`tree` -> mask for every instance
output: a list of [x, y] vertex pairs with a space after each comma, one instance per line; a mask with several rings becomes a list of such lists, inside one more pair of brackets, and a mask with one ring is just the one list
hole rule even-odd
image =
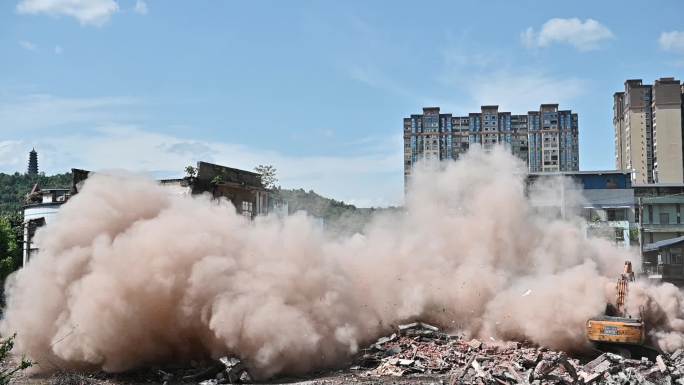
[[254, 168], [255, 172], [261, 174], [261, 182], [265, 188], [271, 190], [275, 189], [278, 182], [276, 175], [277, 171], [274, 166], [270, 165], [259, 165]]
[[21, 211], [22, 203], [27, 193], [30, 192], [34, 184], [37, 182], [42, 189], [53, 188], [70, 188], [72, 181], [71, 174], [69, 173], [50, 176], [40, 176], [42, 175], [30, 176], [18, 173], [10, 174], [0, 173], [0, 215], [10, 214], [14, 214]]
[[0, 278], [4, 284], [4, 280], [14, 271], [19, 267], [19, 263], [21, 256], [21, 250], [20, 243], [17, 238], [17, 234], [12, 225], [11, 219], [3, 215], [0, 219]]
[[191, 165], [189, 165], [185, 167], [185, 172], [187, 177], [191, 178], [195, 177], [197, 173], [197, 169]]
[[[24, 370], [32, 366], [33, 362], [30, 361], [23, 357], [20, 362], [17, 366], [8, 367], [0, 370], [0, 385], [8, 385], [16, 373]], [[14, 346], [14, 342], [15, 334], [1, 341], [0, 342], [0, 361], [5, 362], [9, 358], [9, 354]]]
[[210, 182], [210, 183], [212, 187], [212, 196], [217, 197], [217, 192], [218, 186], [224, 183], [224, 179], [222, 175], [216, 175]]

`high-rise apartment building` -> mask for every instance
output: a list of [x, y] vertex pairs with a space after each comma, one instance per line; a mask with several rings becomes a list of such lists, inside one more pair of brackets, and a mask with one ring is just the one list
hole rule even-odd
[[502, 144], [508, 147], [513, 154], [526, 162], [530, 172], [546, 172], [577, 171], [579, 167], [578, 142], [578, 115], [569, 110], [558, 110], [558, 104], [541, 104], [539, 111], [531, 111], [523, 115], [514, 115], [509, 112], [501, 112], [496, 105], [482, 106], [480, 113], [471, 113], [466, 116], [454, 116], [440, 113], [440, 107], [423, 107], [423, 114], [416, 114], [404, 119], [404, 165], [405, 185], [408, 181], [414, 165], [419, 161], [429, 159], [438, 160], [457, 159], [471, 147], [476, 145], [488, 149], [497, 144]]
[[679, 80], [670, 77], [656, 80], [653, 85], [643, 84], [642, 79], [630, 79], [625, 82], [625, 91], [614, 93], [613, 119], [615, 134], [615, 157], [617, 170], [632, 170], [633, 184], [666, 183], [684, 183], [684, 149], [682, 145], [683, 128], [682, 123], [682, 114], [683, 90]]
[[652, 91], [652, 119], [653, 141], [653, 167], [654, 181], [662, 183], [684, 183], [684, 160], [682, 142], [683, 129], [682, 122], [682, 89], [679, 81], [672, 78], [662, 78], [655, 81]]

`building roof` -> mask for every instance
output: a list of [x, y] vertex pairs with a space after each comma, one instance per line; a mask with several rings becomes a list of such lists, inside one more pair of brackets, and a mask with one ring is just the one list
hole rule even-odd
[[631, 171], [619, 170], [588, 170], [586, 171], [571, 171], [549, 172], [534, 172], [529, 175], [547, 176], [558, 175], [602, 175], [606, 174], [619, 175], [624, 175], [631, 174]]
[[680, 85], [680, 80], [677, 80], [673, 77], [662, 77], [664, 78], [657, 79], [655, 82], [656, 85], [661, 84], [675, 84]]
[[661, 249], [667, 247], [673, 246], [684, 242], [684, 236], [668, 239], [644, 245], [643, 251], [656, 251]]
[[185, 178], [168, 178], [166, 179], [159, 179], [158, 182], [162, 184], [179, 183], [186, 181], [188, 180]]
[[[213, 182], [214, 178], [220, 177], [222, 185], [234, 184], [237, 186], [254, 188], [259, 189], [265, 189], [261, 181], [261, 174], [205, 162], [199, 161], [197, 164], [197, 175], [195, 179], [196, 185], [197, 186], [209, 184]], [[207, 186], [202, 187], [206, 188]]]
[[257, 176], [261, 176], [261, 174], [255, 172], [234, 168], [220, 165], [202, 161], [200, 161], [199, 160], [197, 169], [199, 174], [199, 169], [202, 168], [202, 165], [209, 167], [214, 168], [221, 171], [230, 171], [239, 173], [243, 174], [247, 174]]

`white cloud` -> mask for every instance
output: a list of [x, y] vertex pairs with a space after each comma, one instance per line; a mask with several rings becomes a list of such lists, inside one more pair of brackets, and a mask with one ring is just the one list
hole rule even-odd
[[398, 82], [389, 77], [372, 65], [352, 65], [348, 71], [349, 76], [354, 80], [372, 88], [388, 91], [395, 94], [403, 96], [410, 96], [411, 92], [409, 91]]
[[0, 127], [9, 132], [27, 132], [42, 129], [48, 127], [56, 127], [71, 126], [78, 123], [101, 122], [112, 121], [117, 118], [124, 119], [131, 116], [131, 112], [135, 110], [136, 100], [129, 98], [115, 98], [109, 97], [87, 98], [61, 98], [44, 94], [34, 94], [13, 99], [0, 99]]
[[148, 7], [145, 1], [141, 0], [137, 0], [133, 10], [134, 10], [135, 13], [139, 14], [144, 15], [148, 13]]
[[528, 27], [525, 31], [521, 32], [520, 37], [522, 43], [525, 47], [530, 48], [534, 48], [536, 45], [536, 38], [534, 30], [532, 27]]
[[83, 25], [103, 26], [109, 20], [111, 16], [119, 10], [118, 4], [113, 0], [21, 0], [17, 6], [17, 12], [21, 14], [47, 14], [51, 16], [68, 16], [76, 18]]
[[481, 105], [499, 105], [501, 111], [508, 111], [514, 113], [525, 113], [530, 110], [536, 110], [542, 103], [558, 103], [560, 108], [572, 108], [573, 101], [585, 92], [586, 82], [579, 78], [557, 76], [537, 67], [516, 67], [504, 54], [478, 50], [461, 43], [443, 50], [444, 71], [438, 75], [439, 81], [444, 85], [459, 91], [457, 98], [449, 96], [424, 100], [422, 105], [439, 105], [450, 111], [457, 113], [465, 113], [480, 110]]
[[587, 19], [583, 21], [577, 18], [570, 18], [566, 19], [558, 18], [553, 18], [544, 23], [538, 33], [531, 26], [521, 33], [521, 40], [524, 45], [529, 48], [540, 47], [547, 47], [556, 43], [569, 44], [581, 51], [586, 51], [598, 49], [601, 43], [614, 38], [614, 34], [608, 28], [597, 21], [592, 19]]
[[661, 49], [665, 51], [684, 54], [684, 32], [679, 31], [662, 32], [658, 41]]
[[22, 41], [19, 41], [19, 45], [24, 49], [30, 51], [37, 51], [37, 46], [33, 43], [29, 41], [24, 40], [20, 40]]
[[61, 55], [63, 53], [63, 49], [60, 45], [56, 45], [54, 48], [54, 53], [57, 55]]
[[[4, 140], [0, 140], [0, 165], [19, 165], [25, 160], [19, 155], [25, 155], [21, 150], [21, 141]], [[13, 171], [21, 171], [16, 169]]]
[[572, 108], [572, 101], [584, 93], [585, 86], [584, 81], [576, 78], [558, 78], [538, 72], [522, 72], [516, 73], [508, 71], [501, 71], [492, 74], [474, 77], [467, 87], [474, 103], [472, 107], [478, 110], [481, 105], [499, 104], [501, 110], [509, 111], [513, 113], [525, 113], [530, 110], [537, 110], [540, 104], [549, 103], [559, 103], [561, 108]]
[[[97, 170], [118, 168], [139, 172], [150, 172], [159, 177], [180, 177], [186, 165], [202, 160], [249, 170], [259, 164], [272, 164], [277, 168], [281, 185], [285, 187], [311, 189], [326, 196], [360, 205], [383, 205], [398, 204], [403, 199], [403, 151], [401, 134], [387, 138], [378, 138], [359, 147], [364, 148], [351, 155], [297, 155], [229, 142], [176, 136], [162, 133], [136, 124], [118, 123], [135, 119], [121, 113], [135, 107], [135, 102], [124, 98], [64, 99], [47, 95], [32, 95], [8, 106], [0, 101], [0, 127], [17, 127], [5, 137], [11, 139], [21, 137], [21, 141], [16, 140], [0, 141], [0, 172], [24, 171], [28, 151], [34, 146], [39, 153], [41, 169], [47, 173], [64, 172], [73, 167]], [[88, 127], [66, 131], [60, 127]], [[24, 131], [26, 127], [32, 128], [34, 133]], [[187, 132], [194, 132], [190, 127]]]
[[234, 143], [188, 139], [146, 130], [136, 126], [120, 125], [108, 125], [83, 133], [67, 135], [46, 135], [30, 143], [11, 142], [7, 151], [0, 145], [0, 162], [0, 171], [11, 172], [23, 169], [27, 152], [34, 145], [39, 153], [42, 168], [48, 172], [64, 172], [73, 167], [96, 170], [111, 169], [124, 169], [136, 172], [148, 172], [158, 177], [182, 177], [184, 167], [201, 160], [248, 170], [259, 164], [273, 164], [278, 170], [278, 176], [282, 187], [311, 189], [323, 195], [362, 205], [386, 205], [397, 204], [402, 200], [403, 188], [401, 143], [393, 143], [394, 147], [385, 147], [384, 151], [356, 156], [295, 156]]

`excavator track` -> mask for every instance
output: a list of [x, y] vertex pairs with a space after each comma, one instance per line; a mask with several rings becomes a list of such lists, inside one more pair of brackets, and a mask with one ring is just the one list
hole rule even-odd
[[655, 362], [657, 356], [662, 353], [657, 348], [646, 345], [623, 344], [617, 343], [594, 342], [593, 344], [597, 352], [607, 352], [619, 355], [624, 358], [633, 359], [640, 359], [645, 357], [650, 361]]

